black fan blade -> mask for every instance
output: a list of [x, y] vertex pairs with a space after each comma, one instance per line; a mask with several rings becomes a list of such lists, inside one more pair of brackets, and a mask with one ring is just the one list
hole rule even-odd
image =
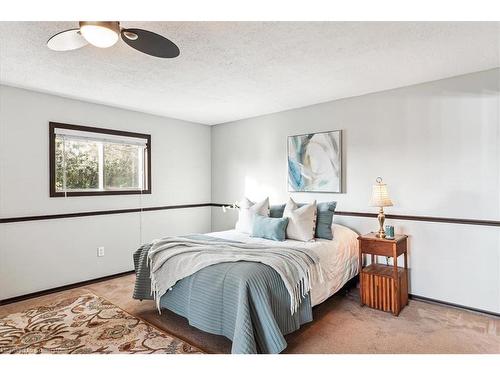
[[174, 58], [180, 55], [180, 51], [176, 44], [161, 35], [142, 29], [131, 28], [129, 29], [122, 29], [121, 34], [122, 40], [134, 49], [152, 56], [163, 58]]

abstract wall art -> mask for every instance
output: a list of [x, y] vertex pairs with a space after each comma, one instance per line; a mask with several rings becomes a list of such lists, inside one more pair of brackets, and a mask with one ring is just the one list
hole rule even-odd
[[288, 155], [288, 179], [289, 191], [296, 192], [327, 192], [340, 193], [342, 190], [342, 135], [341, 130], [308, 134], [289, 136], [287, 149]]

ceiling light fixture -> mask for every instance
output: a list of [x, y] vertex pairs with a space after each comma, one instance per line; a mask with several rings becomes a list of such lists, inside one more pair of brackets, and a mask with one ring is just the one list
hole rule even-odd
[[80, 31], [83, 37], [91, 44], [97, 47], [102, 48], [106, 48], [110, 47], [116, 43], [119, 39], [120, 29], [119, 22], [113, 21], [107, 21], [95, 22], [83, 21], [79, 23], [80, 27]]
[[121, 38], [124, 43], [136, 50], [151, 56], [162, 58], [174, 58], [180, 55], [179, 47], [172, 41], [160, 35], [148, 30], [136, 28], [121, 28], [119, 21], [81, 21], [78, 28], [73, 28], [59, 32], [50, 37], [47, 43], [48, 48], [54, 51], [68, 51], [80, 49], [90, 43], [94, 46], [102, 48], [107, 48], [113, 46]]

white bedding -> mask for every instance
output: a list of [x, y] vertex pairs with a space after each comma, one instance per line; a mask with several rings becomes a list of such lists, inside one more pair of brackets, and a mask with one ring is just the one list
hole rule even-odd
[[303, 242], [292, 240], [287, 240], [283, 242], [279, 242], [260, 238], [254, 238], [246, 234], [232, 230], [208, 233], [208, 235], [225, 239], [249, 243], [258, 243], [270, 246], [282, 246], [288, 244], [294, 247], [306, 248], [315, 253], [320, 259], [320, 263], [323, 270], [324, 282], [313, 284], [311, 288], [311, 302], [313, 306], [318, 305], [339, 290], [344, 284], [358, 273], [358, 243], [357, 239], [358, 235], [350, 229], [342, 225], [334, 224], [332, 226], [334, 240], [319, 239], [309, 242]]

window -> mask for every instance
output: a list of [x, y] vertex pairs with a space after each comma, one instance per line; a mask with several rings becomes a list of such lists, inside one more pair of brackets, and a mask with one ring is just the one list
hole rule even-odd
[[151, 194], [151, 170], [150, 155], [151, 139], [150, 135], [113, 130], [57, 123], [50, 122], [49, 126], [50, 146], [50, 197], [126, 194]]

